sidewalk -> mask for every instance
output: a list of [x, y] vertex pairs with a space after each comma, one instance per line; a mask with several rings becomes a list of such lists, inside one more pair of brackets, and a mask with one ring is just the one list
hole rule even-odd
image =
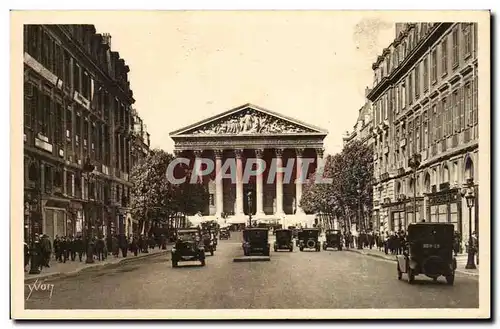
[[127, 257], [121, 257], [123, 256], [116, 257], [110, 254], [105, 261], [96, 260], [91, 264], [85, 264], [85, 255], [83, 258], [81, 263], [78, 258], [74, 261], [69, 260], [65, 263], [60, 263], [53, 258], [51, 260], [49, 268], [44, 267], [40, 274], [29, 274], [29, 265], [25, 268], [28, 270], [24, 273], [25, 283], [30, 283], [39, 280], [53, 279], [55, 278], [71, 276], [76, 276], [81, 272], [86, 270], [120, 263], [161, 254], [165, 254], [171, 250], [172, 245], [167, 245], [167, 250], [162, 250], [157, 248], [153, 250], [149, 249], [149, 253], [140, 253], [136, 256], [128, 250]]
[[[384, 252], [377, 249], [364, 249], [360, 250], [351, 248], [347, 249], [343, 249], [349, 251], [354, 252], [368, 256], [394, 261], [396, 260], [396, 255], [386, 254]], [[456, 256], [457, 262], [457, 267], [456, 272], [457, 272], [473, 276], [479, 276], [479, 265], [476, 264], [477, 269], [471, 270], [465, 268], [467, 261], [467, 254], [460, 254]]]

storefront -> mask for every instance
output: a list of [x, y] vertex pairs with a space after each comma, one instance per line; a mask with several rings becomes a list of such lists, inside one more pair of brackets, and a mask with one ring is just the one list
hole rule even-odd
[[460, 191], [457, 189], [445, 189], [445, 190], [433, 193], [427, 195], [428, 199], [427, 206], [427, 217], [431, 223], [432, 222], [452, 223], [455, 227], [456, 230], [462, 233], [462, 208]]
[[69, 203], [69, 200], [49, 199], [50, 200], [42, 201], [43, 205], [43, 233], [48, 235], [51, 241], [57, 236], [61, 237], [67, 235], [67, 215]]

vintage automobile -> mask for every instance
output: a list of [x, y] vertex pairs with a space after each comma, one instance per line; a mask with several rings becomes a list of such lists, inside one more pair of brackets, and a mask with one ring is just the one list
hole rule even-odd
[[337, 248], [341, 252], [343, 244], [342, 239], [342, 235], [340, 230], [330, 229], [325, 231], [325, 240], [323, 243], [323, 250], [327, 250], [329, 248]]
[[290, 251], [291, 252], [293, 252], [293, 248], [292, 231], [288, 229], [276, 229], [275, 232], [276, 236], [276, 240], [274, 243], [274, 251], [276, 252], [281, 249], [286, 249]]
[[227, 229], [220, 229], [219, 234], [219, 239], [222, 240], [226, 240], [230, 238], [230, 231]]
[[209, 252], [212, 257], [214, 254], [215, 248], [213, 236], [211, 232], [209, 231], [202, 231], [202, 241], [204, 245], [205, 252]]
[[319, 229], [315, 228], [305, 228], [298, 232], [299, 248], [301, 252], [305, 249], [314, 249], [318, 252], [322, 249], [320, 248], [319, 235]]
[[258, 254], [266, 256], [270, 256], [270, 245], [268, 242], [268, 236], [269, 232], [267, 228], [246, 228], [243, 232], [243, 241], [242, 246], [245, 256], [249, 256], [253, 254]]
[[201, 240], [200, 231], [195, 228], [190, 228], [188, 229], [178, 229], [176, 234], [177, 238], [174, 246], [171, 251], [171, 255], [172, 267], [177, 267], [179, 262], [192, 261], [200, 261], [201, 266], [205, 266], [205, 251], [203, 243]]
[[407, 240], [406, 249], [403, 254], [396, 256], [397, 260], [397, 275], [399, 280], [403, 279], [401, 274], [406, 273], [407, 279], [410, 284], [414, 282], [416, 276], [422, 274], [433, 279], [435, 281], [441, 276], [445, 277], [448, 284], [453, 286], [455, 275], [455, 271], [457, 267], [457, 263], [453, 253], [454, 231], [454, 225], [449, 223], [413, 223], [408, 226], [407, 233]]

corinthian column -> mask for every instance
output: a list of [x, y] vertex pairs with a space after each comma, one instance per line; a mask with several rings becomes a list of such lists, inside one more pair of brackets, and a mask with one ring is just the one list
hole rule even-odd
[[284, 215], [283, 206], [283, 182], [282, 161], [282, 157], [283, 149], [275, 149], [276, 155], [276, 215], [280, 216]]
[[235, 215], [238, 216], [244, 216], [243, 205], [244, 200], [243, 191], [243, 171], [242, 156], [243, 150], [241, 149], [237, 149], [235, 150], [236, 162], [236, 210]]
[[299, 214], [304, 214], [304, 212], [300, 206], [300, 202], [302, 195], [302, 185], [306, 178], [307, 177], [303, 177], [302, 166], [303, 166], [302, 161], [302, 157], [304, 149], [303, 148], [299, 148], [295, 150], [296, 152], [296, 179], [295, 183], [296, 189], [296, 198], [295, 196], [296, 204], [296, 213]]
[[263, 205], [264, 196], [263, 185], [263, 176], [264, 174], [259, 172], [263, 172], [263, 168], [261, 166], [260, 160], [262, 160], [263, 156], [263, 149], [257, 149], [256, 151], [255, 149], [256, 157], [259, 161], [258, 162], [258, 166], [257, 170], [259, 173], [256, 177], [256, 216], [262, 216], [266, 214], [264, 214]]
[[215, 178], [216, 188], [216, 217], [221, 218], [221, 215], [223, 211], [223, 185], [221, 169], [222, 169], [222, 157], [223, 153], [222, 150], [216, 150], [214, 151], [215, 155], [215, 166], [216, 174]]
[[197, 181], [198, 183], [203, 184], [203, 176], [201, 173], [203, 168], [202, 167], [201, 160], [202, 150], [194, 150], [195, 160], [195, 165], [199, 167], [195, 170], [199, 171], [196, 173], [198, 174]]

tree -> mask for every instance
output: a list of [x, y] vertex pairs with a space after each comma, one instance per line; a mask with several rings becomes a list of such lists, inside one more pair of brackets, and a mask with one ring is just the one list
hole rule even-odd
[[[310, 213], [324, 213], [333, 215], [342, 222], [341, 225], [350, 226], [350, 215], [358, 213], [359, 206], [361, 201], [363, 213], [370, 214], [372, 208], [373, 152], [371, 148], [357, 140], [344, 147], [341, 153], [329, 156], [325, 160], [323, 177], [333, 179], [331, 184], [316, 184], [315, 179], [316, 172], [312, 174], [305, 186], [300, 204], [304, 211]], [[361, 193], [357, 193], [359, 188]]]
[[181, 178], [178, 174], [183, 174], [186, 178], [185, 182], [180, 184], [175, 184], [167, 179], [167, 169], [169, 165], [174, 159], [173, 155], [162, 150], [156, 149], [131, 170], [130, 180], [134, 184], [131, 193], [131, 201], [132, 215], [138, 219], [141, 231], [153, 221], [158, 221], [175, 217], [179, 213], [191, 215], [203, 209], [204, 205], [208, 203], [208, 195], [203, 185], [199, 184], [190, 184], [190, 180], [192, 172], [189, 168], [181, 165], [176, 166], [176, 178]]

